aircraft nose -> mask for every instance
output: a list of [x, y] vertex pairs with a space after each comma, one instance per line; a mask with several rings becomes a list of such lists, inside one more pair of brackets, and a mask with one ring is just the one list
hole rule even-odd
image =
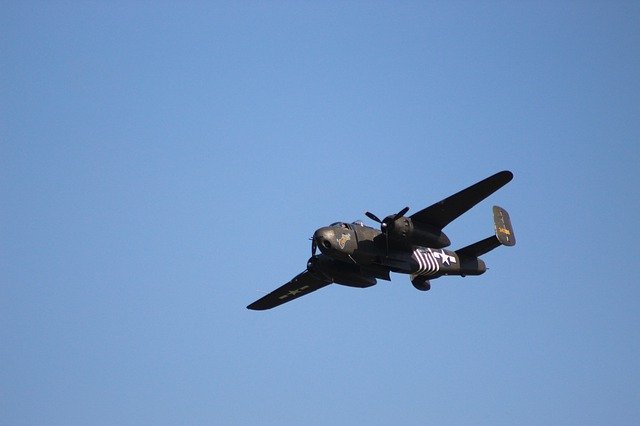
[[317, 245], [323, 253], [326, 250], [332, 250], [332, 242], [335, 238], [333, 230], [326, 228], [321, 228], [316, 230], [313, 237]]

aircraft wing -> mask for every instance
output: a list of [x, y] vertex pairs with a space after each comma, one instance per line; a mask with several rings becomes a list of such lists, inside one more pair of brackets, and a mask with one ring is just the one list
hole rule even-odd
[[282, 286], [258, 300], [247, 306], [248, 309], [255, 310], [267, 310], [290, 301], [319, 289], [331, 283], [330, 281], [326, 281], [316, 277], [307, 271], [304, 271]]
[[422, 210], [410, 216], [412, 221], [425, 224], [430, 225], [440, 230], [484, 199], [512, 180], [513, 174], [509, 171], [501, 171], [457, 193]]

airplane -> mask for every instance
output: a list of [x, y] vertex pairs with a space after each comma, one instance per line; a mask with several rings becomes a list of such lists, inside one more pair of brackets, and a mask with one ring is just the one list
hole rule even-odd
[[479, 257], [500, 246], [514, 246], [516, 241], [509, 215], [502, 207], [493, 206], [494, 235], [455, 251], [444, 249], [450, 245], [450, 240], [442, 230], [451, 222], [512, 180], [513, 174], [506, 170], [497, 173], [406, 218], [409, 206], [381, 220], [371, 212], [364, 213], [368, 218], [380, 224], [380, 230], [365, 225], [361, 220], [351, 223], [337, 222], [315, 231], [312, 238], [312, 255], [307, 264], [307, 269], [282, 286], [247, 306], [250, 310], [267, 310], [296, 299], [333, 283], [354, 287], [365, 288], [375, 285], [378, 279], [390, 281], [390, 272], [408, 274], [414, 287], [424, 292], [431, 288], [430, 281], [443, 276], [473, 276], [483, 274], [487, 269], [485, 263]]

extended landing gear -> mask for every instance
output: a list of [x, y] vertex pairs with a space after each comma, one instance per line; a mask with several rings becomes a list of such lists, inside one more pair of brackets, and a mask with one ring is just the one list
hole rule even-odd
[[415, 276], [411, 281], [414, 287], [417, 289], [421, 291], [426, 291], [430, 290], [431, 286], [429, 281], [423, 276]]

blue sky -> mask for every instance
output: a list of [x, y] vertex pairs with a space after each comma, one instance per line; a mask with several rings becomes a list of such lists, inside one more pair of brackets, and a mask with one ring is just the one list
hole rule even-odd
[[[640, 7], [637, 2], [426, 2], [3, 2], [0, 17], [0, 232], [0, 421], [5, 424], [432, 424], [451, 425], [474, 424], [637, 424], [640, 417], [640, 284], [638, 239], [640, 134]], [[456, 249], [491, 234], [491, 205], [498, 204], [510, 211], [519, 245], [502, 248], [483, 256], [490, 270], [480, 277], [437, 279], [429, 293], [417, 292], [403, 274], [365, 290], [334, 286], [267, 312], [250, 312], [245, 306], [303, 270], [310, 252], [309, 237], [315, 229], [334, 221], [362, 219], [367, 209], [382, 217], [408, 205], [414, 212], [504, 168], [514, 171], [514, 181], [445, 229]]]

